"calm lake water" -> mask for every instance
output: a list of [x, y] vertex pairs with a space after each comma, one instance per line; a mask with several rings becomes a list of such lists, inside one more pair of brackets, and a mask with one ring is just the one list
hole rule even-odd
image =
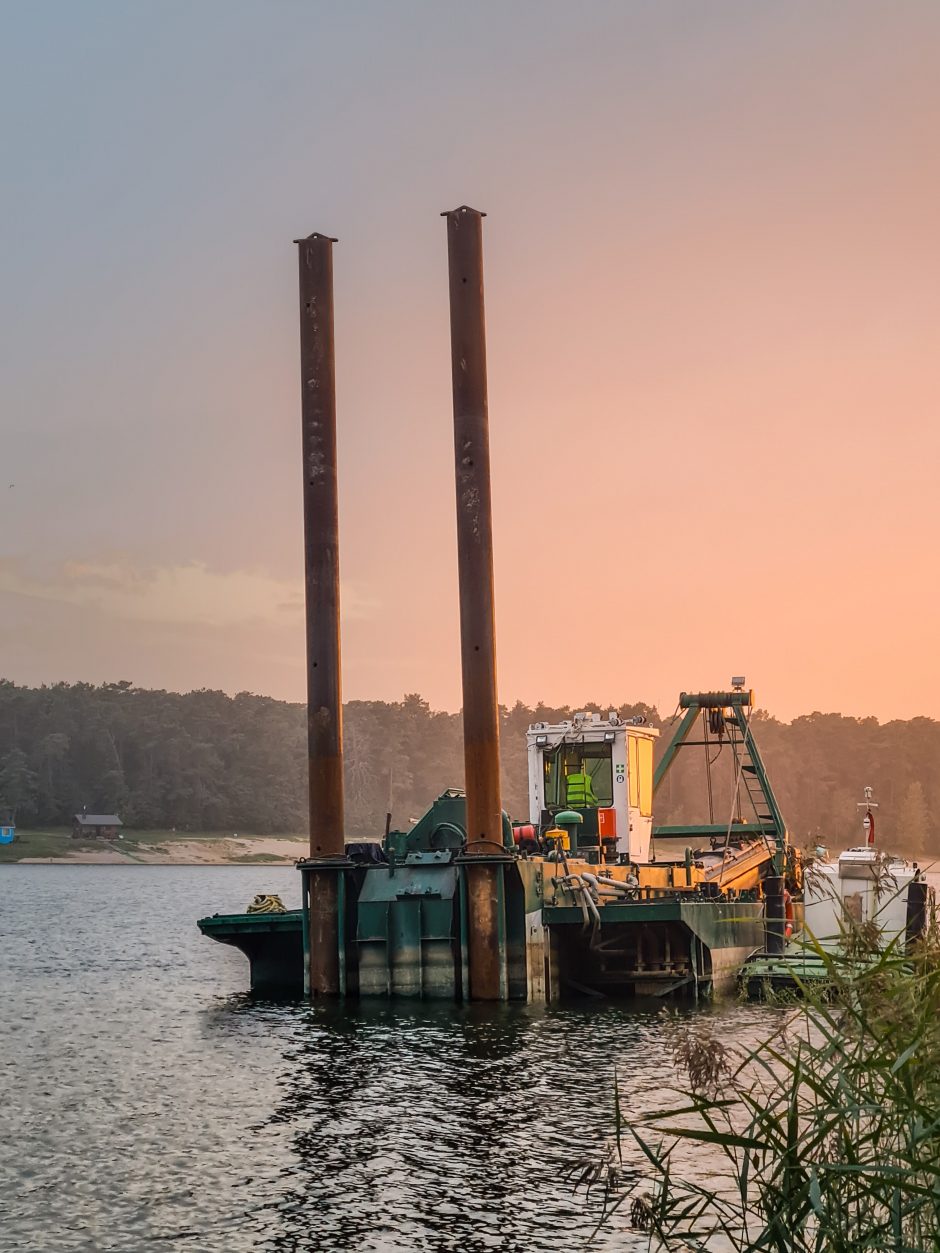
[[[506, 1253], [583, 1248], [596, 1223], [599, 1200], [578, 1194], [560, 1176], [573, 1160], [597, 1153], [612, 1130], [612, 1077], [616, 1067], [628, 1112], [660, 1107], [673, 1074], [664, 1054], [664, 1030], [656, 1009], [507, 1007], [354, 1006], [343, 1012], [246, 998], [247, 963], [239, 952], [200, 937], [194, 920], [205, 913], [239, 911], [258, 890], [277, 891], [289, 906], [299, 905], [299, 876], [293, 869], [258, 867], [7, 866], [0, 869], [0, 1248], [19, 1251], [299, 1251], [500, 1250]], [[728, 1036], [758, 1038], [776, 1011], [730, 1003], [715, 1009]], [[593, 1249], [646, 1248], [616, 1216]]]

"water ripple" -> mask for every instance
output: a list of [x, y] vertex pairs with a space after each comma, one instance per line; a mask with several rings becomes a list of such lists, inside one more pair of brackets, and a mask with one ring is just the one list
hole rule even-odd
[[[0, 1136], [0, 1226], [3, 1248], [48, 1253], [126, 1253], [136, 1250], [315, 1253], [524, 1252], [583, 1248], [598, 1216], [598, 1199], [576, 1194], [562, 1176], [573, 1160], [600, 1150], [612, 1128], [612, 1077], [616, 1067], [627, 1108], [638, 1112], [660, 1103], [669, 1076], [659, 1015], [614, 1008], [351, 1006], [345, 1010], [255, 1001], [243, 994], [246, 966], [239, 952], [201, 939], [193, 923], [200, 914], [240, 909], [262, 887], [297, 903], [297, 873], [279, 868], [2, 867], [0, 1003]], [[592, 1248], [626, 1250], [647, 1247], [616, 1218]], [[727, 1006], [736, 1033], [760, 1030], [767, 1011]]]

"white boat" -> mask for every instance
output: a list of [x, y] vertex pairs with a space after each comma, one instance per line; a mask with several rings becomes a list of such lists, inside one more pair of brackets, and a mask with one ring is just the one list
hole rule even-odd
[[[838, 950], [844, 946], [846, 935], [856, 931], [864, 932], [871, 947], [883, 949], [892, 943], [904, 943], [919, 935], [923, 928], [927, 887], [921, 871], [903, 858], [885, 853], [873, 846], [865, 845], [844, 850], [835, 861], [812, 860], [804, 869], [804, 943], [816, 942], [825, 949]], [[912, 884], [922, 885], [919, 890], [911, 891]]]
[[847, 849], [831, 861], [824, 847], [817, 847], [816, 856], [803, 862], [802, 922], [784, 944], [771, 946], [769, 930], [767, 950], [754, 955], [745, 965], [741, 975], [750, 993], [758, 996], [768, 987], [798, 987], [804, 983], [832, 979], [832, 958], [870, 960], [890, 947], [903, 954], [910, 951], [926, 932], [935, 911], [935, 894], [917, 864], [878, 848], [875, 843], [875, 803], [870, 786], [865, 788], [865, 799], [858, 805], [864, 812], [865, 844]]

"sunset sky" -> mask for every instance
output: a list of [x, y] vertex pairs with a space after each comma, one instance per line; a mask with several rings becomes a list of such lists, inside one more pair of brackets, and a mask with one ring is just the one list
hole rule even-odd
[[460, 706], [445, 210], [466, 202], [487, 212], [484, 231], [501, 701], [648, 701], [671, 713], [681, 688], [715, 687], [744, 672], [763, 706], [784, 719], [816, 709], [889, 717], [940, 716], [940, 492], [940, 5], [931, 0], [810, 0], [315, 4], [313, 0], [59, 3], [0, 9], [0, 95], [4, 230], [0, 234], [0, 674], [19, 682], [126, 679], [147, 687], [244, 689], [300, 700], [304, 690], [296, 237], [316, 230], [334, 234], [345, 697], [396, 699], [415, 690], [443, 709]]

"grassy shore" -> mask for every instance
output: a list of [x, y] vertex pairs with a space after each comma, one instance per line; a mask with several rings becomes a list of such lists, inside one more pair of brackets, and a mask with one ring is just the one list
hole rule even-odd
[[291, 864], [305, 852], [307, 838], [300, 834], [271, 836], [224, 832], [126, 831], [120, 840], [73, 839], [68, 829], [18, 829], [14, 843], [0, 846], [0, 864], [23, 862], [64, 862], [98, 864], [235, 864], [255, 863]]

